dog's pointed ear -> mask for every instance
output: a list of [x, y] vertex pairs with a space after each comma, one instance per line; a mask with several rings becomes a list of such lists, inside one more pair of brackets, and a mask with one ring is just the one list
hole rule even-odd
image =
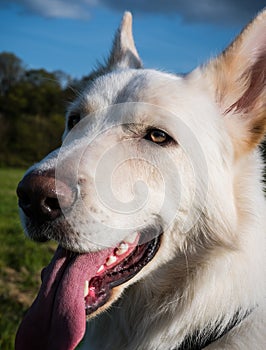
[[142, 64], [135, 46], [134, 40], [132, 32], [132, 16], [130, 12], [125, 12], [120, 27], [116, 33], [113, 45], [110, 56], [107, 63], [108, 68], [111, 70], [117, 67], [126, 68], [141, 68]]
[[212, 61], [203, 69], [215, 91], [215, 98], [220, 107], [230, 133], [239, 152], [244, 153], [253, 149], [261, 142], [266, 132], [266, 9], [249, 24], [229, 47], [217, 58]]

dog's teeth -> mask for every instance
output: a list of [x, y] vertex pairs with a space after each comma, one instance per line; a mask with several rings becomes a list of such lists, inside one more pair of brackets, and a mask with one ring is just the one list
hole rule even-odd
[[98, 274], [104, 271], [104, 265], [101, 265], [96, 273]]
[[86, 297], [88, 295], [89, 291], [89, 284], [88, 280], [85, 281], [84, 290], [84, 297]]
[[111, 255], [111, 256], [107, 258], [106, 262], [106, 266], [109, 266], [113, 264], [117, 261], [117, 257], [113, 255]]
[[127, 251], [129, 247], [127, 243], [121, 243], [118, 247], [115, 253], [117, 254], [115, 255], [122, 255], [127, 252]]

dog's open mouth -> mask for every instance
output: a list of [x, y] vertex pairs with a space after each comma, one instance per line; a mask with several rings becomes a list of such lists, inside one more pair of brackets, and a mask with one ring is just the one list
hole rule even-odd
[[119, 286], [133, 278], [145, 266], [153, 259], [160, 246], [161, 236], [147, 238], [145, 234], [136, 234], [132, 241], [123, 241], [114, 248], [109, 248], [96, 252], [81, 254], [72, 253], [59, 246], [51, 262], [42, 272], [42, 284], [37, 297], [24, 318], [17, 333], [16, 344], [23, 344], [24, 348], [31, 348], [31, 343], [41, 341], [43, 345], [42, 349], [74, 350], [84, 335], [86, 326], [86, 315], [90, 315], [102, 306], [112, 300], [112, 288]]
[[140, 235], [137, 235], [133, 242], [121, 242], [112, 252], [107, 258], [105, 262], [99, 268], [95, 276], [90, 279], [90, 281], [86, 280], [84, 293], [86, 313], [88, 315], [95, 311], [109, 300], [111, 292], [111, 289], [126, 282], [136, 275], [155, 255], [159, 247], [159, 236], [146, 243], [141, 244], [141, 239]]

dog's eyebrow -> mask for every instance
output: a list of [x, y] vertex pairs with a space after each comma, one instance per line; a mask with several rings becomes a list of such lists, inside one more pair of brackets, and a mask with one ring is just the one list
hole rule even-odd
[[144, 134], [150, 126], [151, 125], [139, 123], [125, 123], [121, 125], [124, 132], [128, 134], [128, 133], [133, 134], [137, 136]]

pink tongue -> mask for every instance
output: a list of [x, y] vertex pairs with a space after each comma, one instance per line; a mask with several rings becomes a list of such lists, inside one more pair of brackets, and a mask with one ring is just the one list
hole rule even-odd
[[78, 255], [71, 257], [71, 253], [60, 247], [59, 246], [52, 260], [42, 274], [42, 284], [38, 295], [34, 302], [26, 314], [17, 332], [15, 346], [15, 350], [71, 350], [75, 348], [84, 336], [86, 320], [84, 298], [84, 285], [86, 280], [90, 280], [95, 274], [108, 255], [114, 250], [110, 248], [100, 252]]

